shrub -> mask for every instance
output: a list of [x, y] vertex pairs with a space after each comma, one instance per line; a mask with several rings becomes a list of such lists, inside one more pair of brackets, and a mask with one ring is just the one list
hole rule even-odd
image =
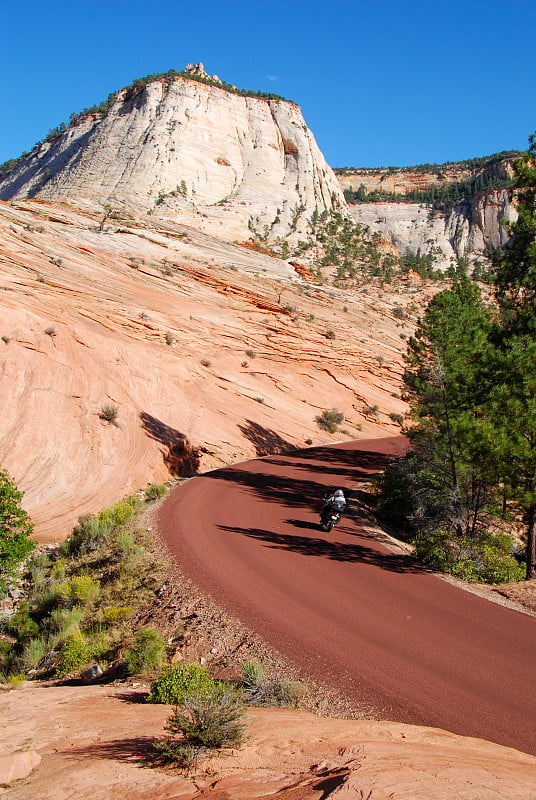
[[135, 636], [133, 644], [129, 649], [125, 658], [128, 670], [130, 674], [137, 674], [157, 669], [161, 666], [164, 655], [164, 641], [162, 637], [155, 628], [149, 627], [139, 629]]
[[147, 702], [180, 705], [186, 696], [193, 693], [199, 696], [210, 691], [214, 687], [214, 682], [202, 667], [194, 664], [182, 664], [175, 666], [170, 666], [165, 669], [162, 675], [151, 684], [151, 690], [147, 698]]
[[35, 669], [43, 659], [48, 651], [48, 647], [46, 637], [40, 637], [30, 640], [24, 648], [22, 655], [22, 662], [27, 669]]
[[74, 556], [90, 552], [98, 548], [112, 528], [112, 523], [108, 520], [104, 520], [92, 515], [84, 515], [79, 518], [78, 523], [73, 530], [73, 533], [63, 543], [61, 549], [67, 555]]
[[63, 582], [55, 585], [53, 589], [57, 597], [63, 599], [72, 601], [83, 604], [92, 602], [99, 596], [100, 590], [100, 582], [86, 575], [79, 575]]
[[116, 532], [114, 539], [114, 546], [121, 554], [129, 552], [135, 545], [135, 540], [134, 533], [130, 530], [121, 530]]
[[297, 707], [301, 696], [301, 687], [297, 684], [290, 683], [277, 679], [268, 680], [261, 664], [248, 661], [241, 664], [243, 676], [243, 684], [247, 702], [251, 705], [269, 707]]
[[129, 618], [133, 613], [133, 608], [129, 606], [122, 606], [118, 607], [111, 607], [104, 609], [103, 614], [104, 620], [106, 623], [113, 624], [118, 622]]
[[33, 525], [28, 515], [21, 505], [23, 494], [15, 486], [8, 472], [0, 469], [0, 597], [4, 596], [17, 570], [18, 565], [28, 556], [34, 547], [34, 543], [29, 538], [33, 529]]
[[171, 346], [172, 344], [173, 346], [174, 338], [173, 334], [169, 331], [167, 331], [165, 335], [165, 341], [166, 345]]
[[70, 582], [70, 597], [75, 601], [81, 603], [89, 603], [97, 599], [100, 593], [100, 582], [87, 575], [79, 575], [72, 578]]
[[202, 359], [200, 363], [201, 363], [202, 366], [209, 367], [211, 366], [211, 361], [207, 359]]
[[0, 683], [5, 682], [5, 679], [12, 670], [16, 658], [15, 649], [12, 643], [5, 639], [0, 639]]
[[19, 605], [15, 613], [8, 618], [6, 627], [8, 631], [16, 636], [18, 640], [23, 642], [36, 637], [39, 633], [39, 627], [36, 621], [30, 615], [30, 607], [27, 601], [22, 601]]
[[49, 326], [45, 329], [45, 333], [51, 337], [53, 337], [57, 335], [57, 332], [55, 327], [53, 326]]
[[404, 421], [404, 419], [403, 415], [396, 413], [391, 413], [390, 412], [389, 417], [395, 424], [402, 425]]
[[513, 543], [512, 537], [487, 535], [475, 538], [453, 536], [443, 531], [434, 534], [418, 536], [414, 541], [416, 557], [424, 563], [439, 571], [447, 573], [469, 582], [503, 583], [522, 580], [524, 576], [524, 569], [511, 554]]
[[11, 340], [11, 337], [7, 335], [3, 335], [1, 338], [3, 342], [7, 345]]
[[86, 665], [92, 659], [92, 652], [86, 643], [83, 635], [79, 632], [75, 632], [65, 641], [61, 648], [59, 661], [56, 667], [56, 674], [61, 677], [77, 670]]
[[180, 705], [175, 708], [166, 723], [165, 729], [175, 736], [182, 734], [191, 745], [209, 749], [239, 746], [243, 741], [245, 729], [244, 716], [245, 709], [241, 696], [234, 688], [221, 684], [214, 684], [209, 692], [196, 693], [192, 692], [187, 694]]
[[336, 338], [336, 334], [335, 333], [332, 329], [328, 329], [324, 334], [326, 338], [332, 340]]
[[205, 749], [199, 746], [183, 740], [178, 740], [167, 736], [165, 739], [157, 740], [152, 743], [154, 747], [166, 761], [172, 761], [174, 765], [183, 769], [188, 770], [195, 765]]
[[253, 350], [249, 349], [245, 351], [246, 355], [251, 359], [252, 359], [256, 358], [256, 354]]
[[344, 414], [335, 409], [325, 410], [319, 415], [315, 419], [319, 427], [331, 433], [337, 432], [338, 425], [342, 423], [344, 419]]
[[71, 635], [78, 630], [84, 616], [84, 611], [81, 606], [75, 606], [71, 608], [58, 607], [54, 609], [51, 613], [49, 618], [48, 625], [51, 636], [51, 642], [56, 643], [65, 641]]
[[307, 445], [311, 445], [313, 444], [313, 440], [309, 438], [305, 440], [305, 444]]
[[117, 404], [110, 403], [106, 403], [102, 405], [99, 416], [102, 419], [113, 424], [117, 424], [118, 408]]
[[162, 497], [166, 494], [166, 486], [163, 484], [150, 484], [145, 490], [145, 499], [148, 501], [156, 500]]

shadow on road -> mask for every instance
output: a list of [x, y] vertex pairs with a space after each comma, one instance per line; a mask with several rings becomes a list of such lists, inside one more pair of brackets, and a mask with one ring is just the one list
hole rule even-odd
[[305, 556], [315, 556], [343, 562], [359, 562], [376, 566], [389, 571], [404, 573], [423, 573], [424, 569], [407, 554], [381, 553], [364, 545], [329, 541], [322, 538], [282, 534], [266, 530], [254, 528], [245, 528], [219, 525], [220, 529], [227, 532], [240, 534], [256, 540], [265, 542], [267, 547], [292, 551]]
[[303, 520], [295, 519], [288, 519], [284, 522], [295, 527], [304, 529], [321, 530], [321, 527], [319, 523], [314, 523]]
[[[296, 452], [289, 456], [263, 459], [250, 469], [243, 467], [233, 467], [218, 469], [206, 474], [209, 478], [231, 482], [247, 487], [262, 500], [294, 508], [307, 507], [317, 510], [324, 494], [340, 485], [339, 479], [343, 477], [351, 482], [370, 481], [370, 472], [380, 470], [389, 460], [388, 456], [372, 452], [329, 448], [315, 448], [317, 464], [313, 463], [312, 449]], [[303, 470], [311, 475], [311, 479], [260, 471], [264, 464], [284, 467], [290, 470]], [[352, 490], [344, 489], [351, 498], [353, 494]], [[340, 466], [341, 461], [349, 466]]]

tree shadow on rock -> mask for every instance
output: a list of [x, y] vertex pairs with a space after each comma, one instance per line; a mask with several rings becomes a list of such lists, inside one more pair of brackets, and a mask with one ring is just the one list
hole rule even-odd
[[155, 739], [147, 736], [120, 739], [87, 745], [76, 748], [70, 748], [66, 755], [71, 758], [79, 760], [89, 758], [121, 761], [147, 768], [154, 767], [161, 757], [155, 747]]
[[163, 459], [171, 475], [176, 476], [192, 475], [198, 473], [200, 462], [200, 449], [191, 445], [186, 435], [157, 419], [146, 412], [140, 412], [142, 426], [151, 438], [160, 443], [163, 447], [161, 451], [163, 455]]
[[246, 424], [238, 426], [243, 435], [254, 445], [257, 456], [264, 456], [276, 453], [284, 453], [292, 451], [295, 449], [293, 445], [281, 437], [278, 433], [250, 420], [246, 420]]

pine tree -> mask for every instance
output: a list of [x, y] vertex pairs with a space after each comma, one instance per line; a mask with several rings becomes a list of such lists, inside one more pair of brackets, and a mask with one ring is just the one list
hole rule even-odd
[[490, 395], [490, 417], [502, 431], [495, 444], [497, 458], [501, 465], [501, 475], [513, 498], [522, 510], [527, 525], [526, 578], [536, 577], [536, 305], [536, 138], [533, 134], [529, 139], [529, 150], [514, 163], [515, 187], [519, 215], [517, 221], [509, 226], [511, 235], [508, 245], [495, 256], [496, 278], [496, 296], [499, 307], [500, 317], [496, 332], [497, 350], [499, 358], [499, 382]]
[[452, 288], [436, 295], [430, 303], [408, 347], [405, 382], [415, 425], [408, 431], [421, 459], [427, 463], [427, 469], [420, 470], [420, 481], [427, 472], [428, 491], [435, 516], [444, 517], [442, 522], [455, 530], [457, 535], [474, 535], [478, 521], [478, 516], [485, 502], [490, 484], [482, 465], [487, 463], [478, 448], [480, 422], [479, 409], [484, 397], [486, 383], [483, 379], [487, 365], [488, 342], [491, 321], [478, 289], [464, 275], [453, 282]]
[[19, 563], [24, 560], [34, 547], [33, 543], [29, 538], [34, 527], [27, 514], [22, 508], [20, 504], [23, 494], [15, 486], [6, 470], [0, 470], [0, 597], [5, 595], [12, 577]]

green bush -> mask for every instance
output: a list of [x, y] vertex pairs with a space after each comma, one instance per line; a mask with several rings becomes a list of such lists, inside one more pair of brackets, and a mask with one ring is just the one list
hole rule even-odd
[[183, 740], [179, 740], [169, 737], [153, 742], [154, 748], [159, 752], [164, 760], [172, 762], [176, 766], [188, 770], [196, 764], [205, 749], [202, 747]]
[[80, 625], [84, 616], [84, 611], [82, 607], [78, 605], [71, 608], [60, 607], [53, 610], [50, 615], [48, 624], [50, 635], [51, 644], [56, 644], [64, 641], [75, 632], [79, 630]]
[[243, 685], [246, 701], [249, 705], [268, 707], [297, 707], [302, 693], [300, 684], [290, 683], [277, 679], [267, 680], [263, 667], [259, 663], [247, 661], [241, 664], [243, 676]]
[[71, 556], [80, 555], [94, 551], [105, 542], [108, 535], [117, 527], [130, 521], [143, 505], [143, 500], [134, 494], [133, 496], [128, 497], [111, 507], [103, 509], [96, 515], [85, 515], [81, 516], [70, 537], [62, 544], [62, 552]]
[[335, 409], [325, 410], [315, 418], [315, 420], [319, 427], [331, 433], [335, 433], [338, 429], [338, 425], [342, 423], [344, 419], [344, 414]]
[[59, 661], [56, 667], [56, 674], [61, 677], [80, 669], [88, 663], [91, 659], [93, 654], [91, 649], [87, 644], [83, 636], [80, 632], [75, 632], [65, 641], [61, 648]]
[[119, 621], [127, 619], [133, 614], [133, 608], [129, 606], [123, 606], [119, 607], [112, 607], [104, 609], [103, 613], [104, 621], [109, 624], [113, 624]]
[[5, 681], [4, 680], [12, 670], [16, 656], [15, 649], [12, 643], [5, 639], [0, 639], [0, 683]]
[[35, 545], [29, 538], [33, 529], [33, 525], [28, 515], [21, 505], [23, 493], [17, 490], [8, 472], [0, 469], [0, 597], [5, 595], [20, 563], [29, 555]]
[[112, 527], [110, 522], [101, 520], [92, 515], [85, 515], [80, 517], [78, 523], [73, 530], [72, 534], [66, 539], [62, 545], [61, 549], [64, 554], [70, 556], [75, 556], [94, 551], [105, 541], [105, 537], [110, 531]]
[[135, 545], [135, 537], [133, 532], [129, 530], [119, 530], [116, 534], [114, 538], [114, 544], [116, 549], [121, 553], [125, 553], [130, 551]]
[[444, 532], [440, 532], [432, 535], [421, 535], [414, 540], [415, 556], [424, 563], [439, 571], [447, 573], [469, 582], [503, 583], [522, 580], [524, 576], [524, 569], [511, 554], [513, 547], [513, 537], [488, 535], [475, 538], [457, 537]]
[[63, 582], [55, 585], [53, 589], [57, 597], [65, 600], [69, 600], [83, 604], [92, 602], [98, 598], [100, 591], [100, 582], [87, 575], [79, 575]]
[[191, 694], [202, 695], [211, 691], [215, 684], [206, 671], [200, 666], [193, 664], [182, 664], [174, 666], [170, 666], [165, 669], [162, 675], [151, 684], [151, 690], [147, 698], [147, 702], [175, 705], [180, 705], [186, 696]]
[[125, 659], [128, 670], [131, 675], [155, 670], [161, 667], [165, 652], [164, 641], [162, 637], [155, 628], [147, 627], [137, 631], [132, 645], [127, 652]]
[[29, 640], [23, 650], [22, 657], [22, 661], [26, 669], [35, 669], [43, 659], [49, 649], [46, 638], [42, 636]]
[[150, 484], [145, 490], [145, 499], [148, 501], [156, 500], [162, 497], [166, 494], [166, 486], [163, 484]]
[[35, 638], [39, 633], [39, 626], [30, 614], [30, 607], [27, 601], [22, 601], [19, 605], [15, 613], [10, 616], [7, 621], [7, 630], [15, 636], [22, 642]]
[[234, 688], [221, 684], [214, 684], [208, 692], [190, 692], [183, 699], [182, 703], [176, 707], [167, 721], [165, 728], [173, 736], [182, 735], [191, 745], [212, 749], [239, 746], [243, 741], [245, 729], [244, 718], [245, 708], [241, 696]]

